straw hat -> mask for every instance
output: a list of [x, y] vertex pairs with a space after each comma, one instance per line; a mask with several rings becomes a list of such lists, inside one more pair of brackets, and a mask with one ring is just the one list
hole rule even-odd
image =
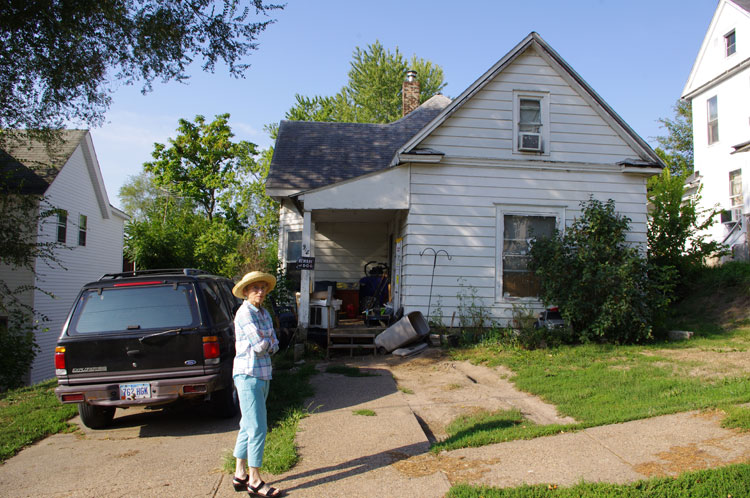
[[256, 271], [245, 274], [241, 280], [234, 286], [232, 291], [233, 295], [244, 300], [245, 297], [243, 293], [245, 287], [256, 282], [265, 282], [268, 286], [269, 293], [275, 286], [277, 280], [274, 276], [264, 272]]

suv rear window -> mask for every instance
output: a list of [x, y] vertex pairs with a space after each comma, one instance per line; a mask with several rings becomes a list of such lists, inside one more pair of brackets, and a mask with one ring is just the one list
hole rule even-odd
[[188, 284], [170, 284], [101, 289], [86, 290], [80, 297], [68, 331], [80, 334], [163, 328], [190, 327], [198, 325], [197, 307], [193, 286]]

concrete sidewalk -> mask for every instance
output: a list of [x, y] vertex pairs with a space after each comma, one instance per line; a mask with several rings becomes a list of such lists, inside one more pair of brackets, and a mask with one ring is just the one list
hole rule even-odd
[[[402, 496], [443, 497], [452, 484], [462, 482], [500, 487], [545, 483], [567, 486], [584, 480], [594, 482], [628, 483], [655, 476], [676, 475], [682, 472], [750, 461], [750, 434], [720, 428], [721, 414], [692, 412], [658, 417], [525, 441], [517, 441], [435, 454], [428, 452], [429, 443], [409, 406], [409, 395], [398, 391], [388, 370], [375, 369], [377, 377], [352, 378], [327, 373], [313, 377], [316, 393], [310, 409], [313, 414], [302, 421], [298, 438], [301, 461], [292, 471], [273, 479], [274, 485], [288, 491], [290, 496], [374, 497], [395, 489]], [[374, 410], [375, 416], [355, 415], [354, 410]]]

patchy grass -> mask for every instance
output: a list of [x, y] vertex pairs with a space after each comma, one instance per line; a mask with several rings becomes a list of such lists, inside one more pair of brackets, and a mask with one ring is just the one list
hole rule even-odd
[[721, 425], [726, 428], [737, 429], [744, 432], [750, 432], [750, 407], [746, 406], [731, 406], [726, 408], [725, 407], [726, 416], [722, 421]]
[[14, 455], [23, 448], [49, 435], [61, 432], [69, 432], [75, 430], [76, 426], [66, 422], [77, 414], [77, 408], [75, 404], [61, 404], [54, 395], [54, 390], [57, 385], [57, 380], [49, 380], [33, 386], [16, 389], [0, 394], [0, 461], [4, 461]]
[[362, 409], [353, 411], [354, 416], [355, 415], [366, 416], [375, 416], [377, 415], [375, 411], [368, 409]]
[[[498, 424], [476, 421], [474, 429], [468, 426], [437, 445], [442, 449], [454, 448], [530, 438], [589, 427], [617, 423], [686, 411], [723, 408], [750, 402], [750, 329], [740, 328], [716, 334], [701, 334], [697, 339], [679, 343], [662, 343], [646, 346], [582, 345], [530, 351], [487, 344], [467, 349], [453, 351], [454, 357], [492, 366], [503, 365], [515, 372], [510, 379], [519, 389], [539, 396], [547, 402], [555, 405], [561, 415], [573, 417], [579, 424], [564, 426], [537, 426], [530, 423]], [[732, 418], [739, 423], [745, 410], [737, 409]]]
[[399, 385], [398, 387], [397, 385], [398, 390], [404, 393], [405, 394], [414, 394], [414, 392], [412, 389], [404, 387]]
[[477, 487], [464, 484], [460, 484], [452, 487], [446, 497], [453, 498], [589, 498], [734, 498], [750, 496], [750, 464], [739, 464], [716, 469], [685, 473], [676, 478], [656, 478], [625, 485], [601, 483], [583, 483], [570, 487], [559, 487], [553, 484], [527, 485], [514, 488], [503, 488]]

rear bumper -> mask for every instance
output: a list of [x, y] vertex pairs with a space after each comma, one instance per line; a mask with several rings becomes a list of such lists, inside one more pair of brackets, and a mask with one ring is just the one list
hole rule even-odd
[[[115, 407], [140, 406], [145, 406], [166, 404], [182, 398], [199, 398], [226, 387], [220, 374], [207, 375], [172, 379], [144, 380], [123, 380], [119, 382], [73, 385], [59, 385], [55, 390], [56, 397], [63, 403], [75, 403], [84, 402], [91, 405]], [[119, 385], [134, 382], [151, 384], [151, 397], [138, 399], [120, 399]], [[79, 396], [75, 399], [69, 399], [75, 395], [83, 395], [82, 402]], [[193, 392], [185, 392], [186, 387], [193, 388]], [[194, 392], [197, 386], [199, 392]]]

